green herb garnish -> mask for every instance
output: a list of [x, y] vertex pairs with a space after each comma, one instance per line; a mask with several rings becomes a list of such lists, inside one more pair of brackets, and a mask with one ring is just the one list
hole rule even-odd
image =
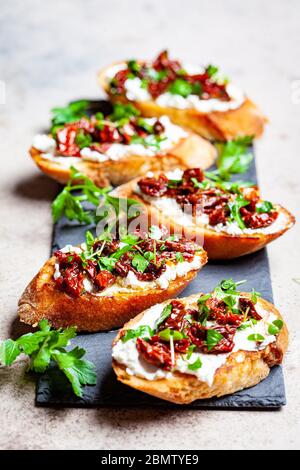
[[237, 195], [237, 196], [233, 202], [229, 202], [228, 205], [230, 212], [230, 217], [231, 221], [236, 221], [237, 224], [240, 229], [244, 229], [247, 227], [246, 226], [241, 216], [240, 211], [241, 208], [247, 206], [250, 202], [242, 197], [241, 195]]
[[165, 306], [159, 319], [156, 321], [155, 325], [155, 329], [156, 329], [168, 318], [172, 311], [172, 306], [171, 304], [167, 304], [169, 305]]
[[207, 332], [206, 343], [208, 351], [210, 351], [223, 339], [223, 335], [217, 331], [212, 329], [208, 329]]
[[52, 125], [51, 129], [51, 133], [55, 136], [57, 129], [61, 127], [65, 124], [78, 121], [83, 117], [87, 116], [87, 110], [89, 105], [89, 101], [85, 100], [79, 100], [71, 103], [65, 107], [56, 107], [51, 110], [53, 116], [51, 121]]
[[138, 254], [135, 254], [132, 260], [132, 265], [138, 272], [142, 272], [143, 273], [147, 268], [149, 264], [149, 261], [140, 253], [136, 253]]
[[282, 320], [281, 319], [277, 319], [270, 324], [268, 328], [268, 333], [275, 336], [280, 332], [284, 324]]
[[172, 330], [168, 328], [159, 332], [158, 335], [163, 341], [165, 341], [169, 342], [171, 338], [172, 337], [174, 341], [181, 340], [185, 337], [183, 335], [180, 331], [174, 330]]
[[247, 339], [250, 341], [258, 342], [262, 342], [266, 339], [265, 338], [263, 335], [259, 334], [253, 334], [249, 335]]
[[267, 201], [263, 201], [256, 204], [256, 212], [261, 213], [267, 213], [271, 212], [274, 208], [273, 204], [271, 202]]
[[258, 297], [261, 297], [261, 295], [258, 291], [257, 293], [253, 288], [252, 290], [251, 297], [251, 301], [255, 304], [257, 303]]
[[[90, 211], [83, 208], [82, 202], [87, 201], [96, 206], [99, 204], [100, 197], [106, 194], [111, 188], [99, 188], [85, 175], [81, 173], [75, 168], [71, 166], [71, 175], [67, 184], [52, 203], [52, 217], [54, 222], [57, 222], [63, 215], [70, 220], [77, 220], [81, 223], [90, 224], [93, 219]], [[73, 195], [74, 191], [80, 192], [80, 194]]]
[[53, 330], [46, 319], [39, 322], [39, 332], [25, 334], [16, 340], [9, 339], [0, 343], [0, 361], [3, 365], [7, 366], [11, 365], [22, 352], [31, 358], [29, 369], [38, 373], [43, 373], [50, 367], [50, 361], [55, 362], [61, 371], [66, 375], [72, 386], [73, 391], [78, 397], [82, 397], [83, 393], [82, 387], [85, 385], [95, 385], [96, 381], [95, 366], [89, 361], [81, 359], [87, 351], [77, 346], [69, 352], [65, 348], [71, 339], [76, 336], [76, 327], [71, 327], [66, 329]]
[[132, 339], [135, 339], [139, 337], [144, 338], [151, 338], [152, 335], [153, 337], [153, 330], [147, 325], [142, 325], [135, 329], [127, 329], [121, 339], [123, 341], [121, 342], [126, 342]]
[[188, 369], [191, 370], [197, 370], [202, 367], [202, 363], [200, 358], [198, 357], [195, 361], [195, 362], [188, 365]]
[[192, 85], [184, 79], [178, 78], [171, 84], [168, 90], [171, 94], [179, 95], [183, 97], [187, 97], [188, 96], [192, 93], [193, 89]]
[[228, 142], [224, 144], [218, 144], [219, 155], [217, 164], [219, 176], [224, 180], [228, 180], [232, 174], [244, 173], [248, 170], [251, 163], [253, 159], [253, 154], [249, 151], [249, 147], [251, 144], [253, 139], [252, 135], [247, 137], [239, 138]]

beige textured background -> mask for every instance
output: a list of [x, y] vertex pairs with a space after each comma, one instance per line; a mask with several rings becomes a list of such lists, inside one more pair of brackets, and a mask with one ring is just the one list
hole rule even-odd
[[[97, 69], [115, 60], [136, 56], [152, 58], [161, 48], [169, 47], [174, 54], [190, 62], [216, 63], [254, 98], [270, 118], [270, 124], [262, 140], [257, 143], [257, 161], [262, 192], [269, 199], [280, 202], [299, 216], [299, 149], [300, 101], [292, 87], [300, 87], [299, 36], [300, 3], [296, 0], [199, 1], [185, 0], [105, 0], [54, 0], [47, 2], [35, 0], [1, 1], [0, 18], [0, 78], [6, 85], [6, 104], [0, 104], [0, 124], [1, 174], [0, 197], [1, 282], [0, 337], [5, 338], [18, 328], [15, 320], [17, 300], [26, 284], [36, 272], [49, 253], [51, 226], [49, 205], [56, 188], [54, 183], [41, 175], [28, 158], [27, 151], [33, 135], [47, 125], [50, 108], [76, 98], [97, 98], [100, 94], [95, 77]], [[34, 406], [34, 382], [24, 374], [24, 364], [22, 360], [10, 369], [0, 369], [1, 415], [0, 447], [8, 449], [85, 448], [107, 449], [140, 448], [163, 449], [236, 448], [299, 448], [300, 438], [299, 318], [300, 286], [292, 278], [300, 278], [299, 228], [297, 227], [269, 248], [273, 284], [276, 304], [286, 317], [291, 333], [291, 342], [285, 365], [288, 405], [279, 412], [126, 410], [86, 409], [39, 409]]]

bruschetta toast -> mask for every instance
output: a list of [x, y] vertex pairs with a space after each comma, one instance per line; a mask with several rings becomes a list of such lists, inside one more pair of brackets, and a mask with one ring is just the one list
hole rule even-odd
[[198, 168], [183, 171], [179, 170], [163, 173], [150, 174], [143, 178], [138, 178], [113, 190], [117, 197], [131, 197], [136, 199], [145, 206], [150, 224], [164, 224], [171, 233], [179, 234], [202, 245], [208, 255], [208, 259], [231, 259], [257, 251], [286, 232], [295, 222], [294, 216], [287, 210], [281, 206], [261, 199], [258, 188], [251, 183], [243, 182], [225, 182], [217, 177], [211, 172], [204, 172]]
[[158, 302], [163, 301], [178, 294], [190, 283], [207, 260], [206, 254], [203, 249], [190, 242], [170, 236], [162, 228], [152, 227], [149, 234], [139, 232], [128, 235], [120, 240], [95, 238], [88, 231], [86, 243], [76, 247], [69, 245], [55, 253], [44, 265], [27, 287], [20, 300], [18, 312], [21, 321], [33, 325], [46, 318], [54, 328], [74, 326], [80, 331], [92, 331], [107, 330], [119, 327], [145, 309]]
[[271, 367], [281, 363], [288, 344], [288, 331], [280, 314], [272, 304], [261, 298], [254, 291], [252, 294], [236, 291], [236, 284], [230, 279], [221, 282], [211, 294], [200, 294], [169, 301], [155, 305], [127, 323], [117, 336], [112, 348], [113, 368], [119, 381], [136, 389], [170, 402], [181, 404], [187, 404], [199, 399], [223, 396], [256, 385], [268, 376]]
[[99, 73], [99, 81], [102, 87], [113, 101], [131, 102], [140, 110], [143, 116], [169, 116], [174, 123], [185, 127], [210, 140], [227, 141], [239, 137], [252, 135], [258, 138], [263, 132], [266, 118], [252, 101], [239, 89], [220, 76], [219, 72], [217, 67], [210, 65], [205, 68], [185, 65], [176, 60], [170, 60], [167, 51], [163, 51], [153, 62], [131, 60], [113, 64]]
[[[159, 118], [143, 118], [139, 116], [139, 111], [131, 105], [115, 104], [112, 114], [105, 116], [99, 112], [91, 116], [81, 113], [81, 119], [52, 126], [52, 135], [36, 135], [30, 150], [30, 154], [37, 166], [46, 174], [61, 183], [66, 184], [70, 177], [70, 167], [72, 166], [87, 176], [99, 187], [122, 184], [148, 171], [168, 170], [175, 167], [186, 168], [201, 164], [205, 169], [212, 165], [217, 156], [215, 147], [207, 141], [198, 135], [173, 124], [166, 115]], [[74, 119], [79, 117], [75, 114]]]

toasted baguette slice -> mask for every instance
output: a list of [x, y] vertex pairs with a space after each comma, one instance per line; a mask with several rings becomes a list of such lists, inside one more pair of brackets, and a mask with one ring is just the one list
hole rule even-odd
[[145, 207], [148, 219], [150, 225], [154, 224], [157, 225], [161, 224], [167, 227], [171, 233], [181, 234], [185, 237], [191, 240], [203, 241], [203, 247], [207, 253], [209, 259], [232, 259], [258, 251], [274, 240], [281, 236], [295, 224], [295, 218], [288, 210], [281, 206], [277, 205], [278, 210], [285, 216], [286, 223], [282, 229], [275, 232], [266, 234], [257, 232], [252, 234], [245, 233], [240, 235], [232, 235], [225, 232], [219, 232], [204, 226], [183, 226], [167, 214], [156, 208], [147, 201], [143, 199], [141, 195], [135, 193], [135, 188], [137, 187], [138, 177], [130, 182], [120, 186], [114, 190], [114, 195], [121, 197], [133, 198], [139, 201]]
[[179, 109], [171, 107], [161, 107], [154, 101], [130, 101], [124, 96], [115, 95], [111, 93], [107, 76], [108, 69], [113, 65], [118, 65], [114, 63], [99, 72], [98, 76], [98, 80], [101, 86], [113, 102], [130, 102], [137, 108], [138, 108], [145, 117], [150, 117], [166, 115], [176, 124], [186, 127], [209, 140], [226, 141], [245, 136], [252, 136], [259, 137], [263, 132], [267, 119], [253, 102], [247, 98], [239, 108], [223, 112], [217, 111], [206, 113], [202, 113], [195, 109]]
[[[170, 402], [178, 404], [188, 404], [199, 399], [206, 399], [231, 394], [240, 390], [254, 386], [266, 378], [269, 374], [271, 367], [281, 363], [288, 346], [288, 331], [285, 323], [280, 332], [276, 337], [276, 341], [268, 345], [265, 349], [258, 351], [244, 351], [240, 350], [232, 353], [227, 357], [225, 364], [218, 368], [214, 376], [213, 384], [211, 386], [207, 383], [199, 380], [196, 376], [173, 371], [171, 378], [163, 378], [152, 380], [148, 380], [142, 377], [129, 374], [126, 370], [126, 366], [113, 359], [112, 365], [117, 377], [119, 381], [133, 388]], [[113, 345], [115, 345], [123, 334], [124, 330], [130, 329], [134, 329], [135, 325], [140, 321], [147, 312], [145, 311], [127, 323], [119, 333], [114, 341]], [[257, 300], [265, 310], [274, 314], [279, 319], [283, 319], [275, 306], [263, 299]], [[182, 302], [196, 303], [201, 294], [179, 299]], [[164, 301], [163, 306], [169, 303]], [[241, 294], [247, 296], [246, 292]]]
[[[111, 329], [123, 326], [125, 322], [132, 318], [142, 311], [155, 304], [175, 296], [184, 290], [187, 285], [194, 279], [199, 270], [191, 270], [183, 277], [178, 277], [169, 283], [167, 290], [159, 287], [144, 289], [137, 289], [129, 288], [120, 292], [99, 296], [86, 292], [78, 298], [74, 298], [58, 289], [53, 278], [55, 267], [55, 257], [51, 257], [27, 286], [18, 303], [18, 313], [21, 321], [34, 326], [41, 320], [47, 318], [54, 328], [76, 326], [78, 330], [92, 332]], [[203, 251], [199, 254], [202, 267], [207, 261], [207, 254]]]
[[[217, 156], [216, 150], [214, 146], [203, 138], [192, 132], [188, 132], [187, 137], [180, 139], [177, 144], [166, 153], [159, 153], [151, 157], [147, 156], [132, 155], [121, 158], [118, 160], [108, 160], [104, 162], [94, 162], [78, 158], [78, 162], [72, 163], [76, 168], [91, 179], [98, 187], [104, 187], [110, 185], [116, 186], [125, 183], [138, 176], [142, 176], [149, 171], [165, 171], [173, 169], [177, 167], [185, 169], [196, 166], [200, 166], [205, 169], [210, 167], [214, 162]], [[70, 176], [70, 169], [57, 161], [44, 158], [42, 152], [31, 146], [30, 155], [41, 171], [62, 184], [66, 184]], [[67, 162], [68, 157], [65, 157]]]

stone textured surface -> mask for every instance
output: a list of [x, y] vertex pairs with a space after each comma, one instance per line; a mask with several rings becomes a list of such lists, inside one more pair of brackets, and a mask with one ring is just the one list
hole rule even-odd
[[[48, 124], [49, 108], [76, 98], [101, 96], [95, 77], [98, 68], [116, 60], [132, 56], [151, 57], [163, 47], [169, 47], [173, 53], [188, 61], [211, 62], [218, 64], [256, 99], [270, 119], [270, 124], [264, 136], [257, 144], [258, 173], [263, 193], [267, 198], [280, 201], [299, 216], [299, 138], [300, 106], [293, 88], [299, 85], [300, 75], [298, 22], [300, 6], [297, 1], [211, 1], [148, 0], [108, 1], [54, 0], [46, 4], [36, 0], [13, 0], [2, 5], [0, 15], [0, 79], [6, 85], [6, 104], [0, 104], [0, 145], [2, 162], [0, 191], [1, 287], [0, 338], [22, 331], [16, 320], [17, 297], [48, 255], [51, 235], [50, 202], [56, 189], [56, 184], [39, 174], [26, 154], [33, 135]], [[230, 448], [299, 448], [300, 423], [299, 376], [299, 319], [300, 285], [292, 280], [300, 277], [299, 231], [297, 227], [269, 248], [275, 301], [287, 319], [291, 334], [290, 348], [285, 361], [285, 371], [288, 405], [279, 412], [195, 411], [76, 409], [42, 409], [34, 407], [34, 378], [25, 374], [25, 363], [22, 359], [9, 370], [0, 368], [1, 416], [0, 447], [8, 449], [135, 448], [169, 449]], [[222, 431], [231, 427], [230, 437]]]

